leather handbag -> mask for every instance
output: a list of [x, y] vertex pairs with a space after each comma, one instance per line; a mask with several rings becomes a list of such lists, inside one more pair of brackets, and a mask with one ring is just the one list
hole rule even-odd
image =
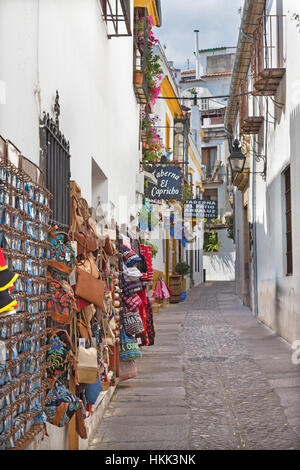
[[80, 297], [101, 308], [102, 308], [103, 304], [105, 283], [102, 279], [97, 279], [87, 272], [79, 267], [76, 267], [76, 279], [75, 294]]
[[82, 402], [81, 402], [79, 407], [76, 412], [76, 431], [79, 436], [83, 439], [87, 439], [88, 437], [87, 429], [86, 428], [83, 415], [85, 414], [84, 409]]
[[81, 261], [80, 260], [77, 264], [77, 266], [84, 270], [88, 272], [94, 277], [97, 279], [99, 278], [99, 270], [98, 270], [94, 256], [92, 252], [89, 252], [86, 256], [86, 258]]
[[[99, 377], [98, 355], [96, 347], [90, 347], [86, 348], [82, 346], [77, 347], [77, 330], [75, 322], [74, 325], [75, 340], [76, 354], [76, 363], [77, 383], [96, 383]], [[92, 338], [90, 334], [88, 334], [90, 344], [92, 344]]]
[[85, 254], [86, 253], [90, 251], [96, 251], [98, 248], [98, 243], [93, 230], [86, 224], [84, 224], [84, 231], [82, 232], [74, 232], [74, 238], [77, 243], [77, 255]]
[[97, 354], [97, 349], [93, 347], [86, 348], [79, 346], [77, 353], [77, 369], [78, 379], [79, 383], [86, 383], [90, 384], [92, 383], [96, 383], [99, 377], [98, 365]]

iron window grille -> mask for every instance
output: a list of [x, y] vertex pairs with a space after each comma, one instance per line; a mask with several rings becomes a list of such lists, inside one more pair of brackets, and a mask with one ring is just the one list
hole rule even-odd
[[40, 165], [43, 170], [45, 177], [45, 186], [53, 195], [50, 205], [52, 211], [52, 215], [49, 222], [53, 225], [57, 225], [62, 231], [68, 231], [70, 222], [70, 154], [70, 145], [59, 129], [59, 118], [60, 112], [59, 95], [57, 90], [54, 108], [55, 114], [55, 120], [50, 117], [48, 113], [44, 113], [40, 123], [41, 161]]
[[117, 37], [123, 37], [132, 36], [130, 22], [130, 0], [100, 0], [100, 4], [102, 12], [102, 16], [107, 28], [107, 34], [108, 38]]
[[290, 167], [288, 167], [284, 174], [285, 184], [285, 208], [286, 230], [286, 275], [293, 275], [293, 260], [292, 237], [292, 220], [291, 197], [291, 176]]
[[[144, 21], [144, 27], [142, 32], [137, 32], [136, 26], [134, 30], [133, 45], [133, 81], [134, 89], [138, 104], [147, 104], [149, 100], [149, 83], [146, 75], [147, 69], [147, 58], [150, 52], [149, 41], [149, 34], [146, 27], [146, 21]], [[135, 25], [139, 23], [143, 17], [146, 18], [147, 14], [146, 9], [140, 8], [136, 8], [134, 18]]]

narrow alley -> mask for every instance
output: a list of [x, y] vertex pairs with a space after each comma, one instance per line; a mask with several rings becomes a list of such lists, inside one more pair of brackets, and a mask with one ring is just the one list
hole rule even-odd
[[143, 356], [138, 363], [139, 376], [128, 381], [120, 383], [99, 427], [89, 441], [89, 450], [135, 450], [256, 449], [300, 449], [300, 365], [294, 365], [291, 360], [292, 350], [286, 342], [253, 317], [249, 309], [243, 306], [234, 292], [234, 282], [209, 282], [194, 289], [183, 303], [169, 306], [155, 315], [156, 338], [154, 347], [143, 349]]

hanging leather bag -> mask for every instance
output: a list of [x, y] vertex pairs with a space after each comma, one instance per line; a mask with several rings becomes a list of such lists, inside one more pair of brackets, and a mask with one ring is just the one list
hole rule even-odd
[[90, 252], [86, 255], [85, 259], [82, 260], [77, 263], [77, 266], [91, 274], [91, 275], [97, 279], [99, 278], [99, 272], [94, 256], [92, 252]]
[[105, 253], [109, 256], [113, 256], [115, 254], [115, 250], [113, 245], [111, 241], [109, 236], [107, 235], [105, 239], [104, 245], [104, 249]]
[[87, 272], [79, 267], [76, 267], [76, 279], [75, 294], [80, 297], [101, 308], [102, 308], [103, 304], [105, 283], [102, 279], [97, 279]]
[[98, 243], [95, 235], [93, 230], [89, 226], [87, 223], [84, 223], [84, 231], [82, 232], [74, 232], [74, 239], [77, 243], [77, 255], [80, 255], [85, 254], [90, 251], [96, 251], [98, 248]]
[[[82, 346], [79, 346], [76, 351], [77, 367], [77, 372], [78, 382], [81, 383], [93, 384], [97, 382], [99, 375], [98, 359], [97, 348], [93, 347], [86, 348]], [[74, 329], [75, 333], [75, 344], [77, 348], [77, 331], [76, 324]], [[90, 335], [89, 336], [90, 344], [92, 339]]]

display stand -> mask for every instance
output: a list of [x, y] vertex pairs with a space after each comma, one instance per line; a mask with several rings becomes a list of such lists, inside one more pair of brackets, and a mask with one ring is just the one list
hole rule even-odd
[[0, 435], [0, 449], [23, 449], [43, 428], [42, 416], [47, 385], [47, 372], [46, 355], [48, 348], [46, 335], [50, 332], [48, 319], [47, 302], [49, 297], [47, 293], [46, 260], [49, 246], [47, 239], [48, 224], [50, 212], [49, 205], [52, 194], [41, 185], [42, 175], [38, 167], [23, 157], [17, 148], [10, 142], [0, 138], [0, 208], [1, 214], [0, 243], [8, 268], [19, 276], [14, 283], [14, 288], [10, 295], [17, 301], [18, 307], [10, 312], [2, 312], [0, 316], [0, 339], [6, 350], [6, 361], [1, 367], [0, 403], [4, 405], [0, 419], [4, 425], [4, 432]]

